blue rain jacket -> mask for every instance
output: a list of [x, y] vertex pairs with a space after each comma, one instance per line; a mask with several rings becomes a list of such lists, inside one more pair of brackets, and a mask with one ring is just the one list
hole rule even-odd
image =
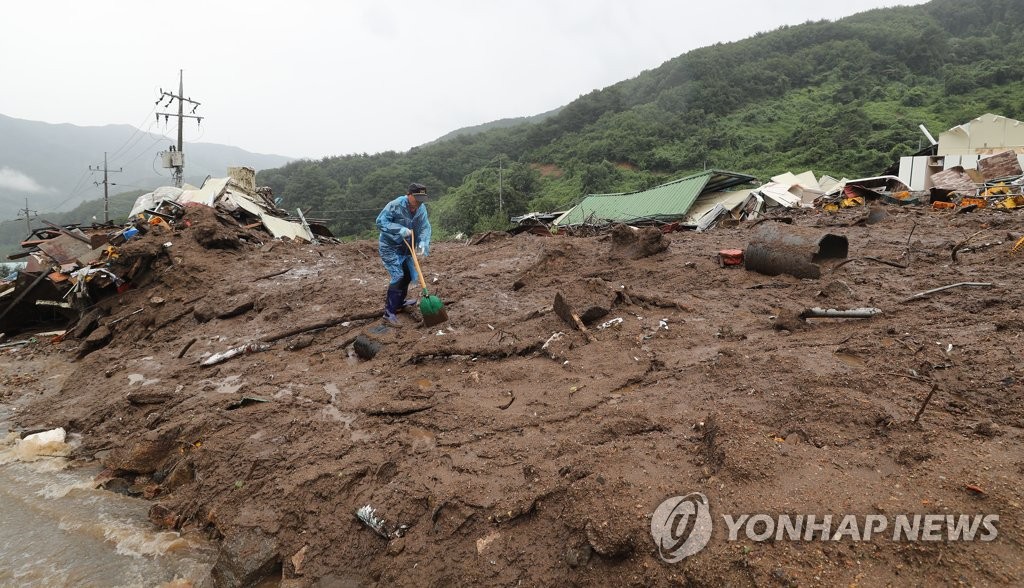
[[425, 203], [421, 203], [414, 214], [409, 211], [408, 197], [404, 195], [393, 199], [385, 206], [376, 219], [376, 226], [380, 230], [379, 251], [383, 263], [390, 275], [393, 284], [401, 281], [405, 272], [402, 267], [408, 265], [412, 280], [417, 279], [410, 253], [403, 240], [400, 232], [402, 227], [411, 228], [415, 237], [415, 246], [422, 246], [426, 253], [429, 253], [431, 233], [431, 226], [429, 222]]

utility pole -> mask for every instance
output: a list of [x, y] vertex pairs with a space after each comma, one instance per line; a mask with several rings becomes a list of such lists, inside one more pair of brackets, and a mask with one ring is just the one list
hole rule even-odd
[[[184, 159], [183, 146], [183, 119], [189, 118], [197, 119], [197, 125], [201, 124], [202, 117], [194, 114], [200, 103], [184, 96], [183, 87], [183, 70], [179, 70], [179, 89], [177, 94], [160, 89], [160, 96], [155, 103], [159, 105], [166, 97], [165, 107], [170, 106], [174, 100], [178, 101], [178, 113], [155, 113], [158, 121], [160, 116], [165, 116], [165, 123], [171, 117], [176, 117], [178, 121], [176, 152], [173, 145], [170, 151], [163, 153], [164, 159], [163, 164], [164, 168], [172, 168], [176, 187], [181, 187], [183, 182]], [[184, 102], [192, 104], [192, 114], [184, 114]]]
[[[31, 218], [37, 217], [37, 211], [28, 209], [28, 198], [25, 198], [25, 208], [19, 211], [24, 214], [24, 216], [26, 223], [27, 235], [31, 235]], [[21, 217], [19, 214], [19, 220]]]
[[[108, 173], [118, 173], [123, 172], [123, 168], [119, 168], [118, 170], [109, 170], [107, 164], [107, 154], [105, 151], [103, 168], [89, 166], [89, 171], [103, 171], [104, 174], [102, 183], [104, 187], [104, 222], [105, 224], [109, 223], [109, 188]], [[94, 182], [94, 185], [99, 186], [101, 182]]]
[[503, 211], [503, 193], [502, 160], [501, 155], [499, 155], [499, 212]]

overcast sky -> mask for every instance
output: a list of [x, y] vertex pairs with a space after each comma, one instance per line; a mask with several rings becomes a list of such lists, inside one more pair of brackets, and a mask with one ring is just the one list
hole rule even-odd
[[154, 123], [153, 108], [160, 87], [177, 90], [178, 69], [184, 69], [185, 94], [203, 103], [196, 113], [206, 117], [198, 130], [194, 122], [186, 127], [185, 141], [224, 143], [256, 152], [308, 157], [408, 149], [461, 127], [549, 111], [591, 91], [637, 75], [693, 48], [743, 39], [755, 33], [821, 19], [833, 20], [872, 8], [924, 3], [918, 0], [847, 0], [843, 2], [735, 0], [695, 3], [665, 0], [478, 0], [196, 1], [152, 2], [97, 0], [35, 0], [4, 3], [0, 32], [0, 113], [18, 118], [85, 126], [124, 123], [163, 133], [164, 123]]

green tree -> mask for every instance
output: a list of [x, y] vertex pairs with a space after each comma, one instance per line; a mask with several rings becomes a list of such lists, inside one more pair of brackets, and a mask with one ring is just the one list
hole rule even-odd
[[308, 165], [301, 168], [297, 173], [290, 176], [285, 185], [284, 192], [289, 198], [294, 199], [294, 203], [285, 201], [286, 205], [300, 205], [315, 211], [324, 210], [324, 204], [341, 192], [338, 183], [329, 177], [322, 166]]

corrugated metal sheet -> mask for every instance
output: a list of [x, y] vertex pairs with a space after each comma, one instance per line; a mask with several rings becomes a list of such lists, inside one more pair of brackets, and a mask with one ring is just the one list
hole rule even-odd
[[730, 211], [744, 203], [749, 196], [751, 191], [749, 188], [745, 190], [725, 192], [705, 192], [698, 197], [694, 204], [687, 213], [685, 221], [689, 224], [696, 224], [699, 219], [711, 211], [720, 204], [726, 209]]
[[182, 194], [178, 197], [177, 202], [184, 204], [191, 202], [203, 204], [212, 207], [216, 201], [223, 193], [227, 187], [230, 178], [212, 178], [205, 181], [201, 189], [195, 190], [184, 190]]
[[707, 192], [723, 191], [730, 187], [754, 181], [754, 176], [716, 170], [710, 170], [664, 184], [647, 190], [629, 193], [594, 195], [587, 196], [581, 203], [567, 212], [554, 222], [560, 227], [590, 223], [619, 222], [628, 223], [650, 220], [670, 222], [684, 218], [700, 194]]

